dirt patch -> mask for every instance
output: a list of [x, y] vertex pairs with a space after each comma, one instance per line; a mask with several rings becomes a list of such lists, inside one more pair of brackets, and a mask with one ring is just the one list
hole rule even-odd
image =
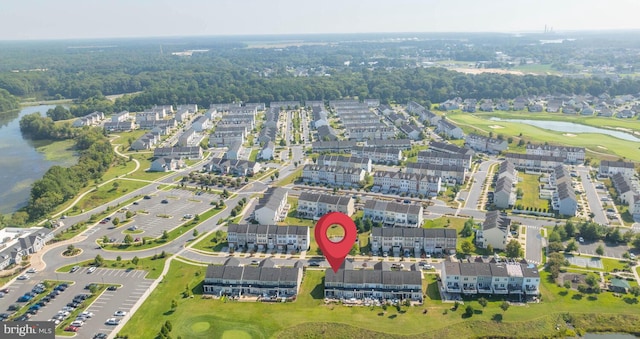
[[566, 133], [564, 134], [563, 135], [563, 136], [572, 137], [576, 137], [576, 135], [571, 133]]
[[487, 127], [490, 127], [488, 128], [497, 129], [501, 129], [505, 127], [498, 125], [491, 125]]
[[607, 150], [609, 148], [600, 145], [596, 146], [601, 149]]

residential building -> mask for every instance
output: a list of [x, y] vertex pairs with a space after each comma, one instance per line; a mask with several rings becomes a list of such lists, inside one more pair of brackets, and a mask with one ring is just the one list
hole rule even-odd
[[341, 152], [345, 152], [347, 153], [351, 151], [351, 148], [357, 145], [357, 141], [338, 140], [334, 141], [322, 141], [312, 142], [312, 151], [315, 153], [329, 152], [334, 153]]
[[92, 126], [97, 124], [106, 118], [103, 112], [101, 112], [95, 111], [91, 113], [75, 120], [72, 125], [73, 127]]
[[515, 204], [516, 198], [516, 193], [514, 189], [515, 181], [511, 178], [507, 176], [504, 176], [497, 179], [494, 191], [494, 206], [499, 209], [506, 209], [511, 207]]
[[547, 156], [558, 157], [563, 158], [564, 163], [575, 164], [579, 164], [584, 163], [585, 159], [585, 148], [579, 147], [562, 146], [545, 144], [526, 144], [526, 154], [534, 155]]
[[296, 107], [300, 107], [301, 105], [300, 101], [273, 101], [275, 102], [270, 102], [269, 106], [271, 107], [275, 107], [285, 109], [295, 109]]
[[177, 145], [183, 147], [192, 146], [198, 142], [200, 136], [193, 127], [192, 127], [183, 132], [178, 139], [178, 141]]
[[462, 129], [445, 119], [440, 119], [437, 125], [436, 132], [443, 135], [448, 138], [455, 139], [462, 139], [464, 136]]
[[259, 225], [253, 224], [231, 224], [228, 226], [227, 237], [228, 244], [231, 249], [243, 251], [260, 251], [273, 250], [290, 252], [291, 251], [307, 251], [310, 245], [310, 228], [306, 226], [281, 226], [270, 224]]
[[162, 172], [175, 171], [179, 169], [184, 168], [186, 165], [183, 160], [178, 158], [174, 158], [162, 157], [163, 158], [158, 158], [153, 161], [150, 166], [149, 171], [152, 172]]
[[511, 220], [501, 213], [500, 211], [495, 210], [493, 211], [488, 211], [485, 216], [485, 220], [482, 225], [481, 229], [476, 232], [476, 246], [483, 248], [487, 248], [490, 244], [494, 249], [505, 250], [508, 243], [512, 238], [511, 236], [510, 229]]
[[503, 140], [495, 138], [491, 138], [482, 136], [475, 134], [470, 134], [465, 137], [465, 145], [470, 148], [476, 151], [489, 153], [490, 154], [496, 154], [501, 152], [507, 150], [508, 146], [507, 140]]
[[321, 141], [336, 141], [338, 138], [335, 132], [331, 126], [327, 125], [322, 125], [317, 128], [317, 132], [318, 140]]
[[340, 155], [320, 155], [317, 159], [317, 164], [323, 166], [335, 166], [344, 167], [359, 168], [364, 170], [368, 173], [372, 172], [372, 163], [371, 159], [354, 156], [349, 157]]
[[599, 167], [599, 176], [605, 176], [610, 177], [617, 173], [622, 173], [626, 177], [633, 177], [636, 173], [635, 169], [635, 165], [633, 162], [617, 161], [612, 161], [602, 160]]
[[252, 176], [259, 172], [262, 166], [259, 163], [245, 160], [230, 159], [220, 158], [213, 158], [209, 164], [207, 169], [211, 172], [222, 174], [229, 174], [235, 176]]
[[121, 122], [105, 122], [104, 125], [104, 129], [108, 132], [114, 132], [131, 131], [135, 129], [135, 125], [133, 121], [125, 121]]
[[357, 270], [353, 268], [353, 264], [348, 259], [336, 273], [331, 269], [325, 270], [324, 289], [324, 297], [328, 299], [340, 299], [344, 300], [359, 299], [376, 299], [381, 301], [390, 300], [409, 300], [419, 302], [423, 302], [422, 283], [422, 274], [418, 271], [392, 270], [390, 264], [382, 262], [376, 263], [372, 269], [361, 269]]
[[629, 204], [633, 202], [634, 196], [638, 194], [636, 189], [632, 183], [631, 178], [625, 176], [621, 173], [616, 173], [611, 177], [611, 181], [616, 191], [619, 200], [624, 204]]
[[304, 165], [302, 177], [305, 183], [327, 184], [333, 186], [356, 187], [360, 187], [364, 181], [365, 171], [358, 168], [335, 166], [325, 166], [309, 164]]
[[395, 194], [400, 193], [421, 194], [427, 196], [437, 196], [442, 189], [441, 186], [441, 178], [438, 176], [427, 175], [415, 173], [384, 171], [377, 171], [373, 173], [373, 182], [372, 191]]
[[246, 126], [219, 126], [209, 137], [209, 147], [220, 147], [229, 146], [235, 142], [244, 143], [246, 135]]
[[559, 214], [567, 216], [574, 216], [577, 210], [577, 200], [569, 171], [564, 165], [557, 165], [554, 169], [550, 178], [550, 183], [555, 186], [556, 190], [553, 197], [552, 202], [553, 207], [557, 210]]
[[201, 159], [203, 155], [202, 148], [199, 146], [192, 147], [180, 147], [158, 148], [154, 149], [154, 157], [170, 157], [174, 158], [177, 157], [187, 159]]
[[434, 151], [446, 153], [458, 154], [473, 155], [474, 153], [472, 149], [460, 147], [456, 145], [446, 142], [440, 142], [432, 140], [429, 143], [429, 150]]
[[424, 163], [406, 163], [406, 173], [412, 173], [440, 177], [443, 182], [461, 184], [465, 182], [467, 174], [467, 168], [461, 166], [432, 164]]
[[373, 140], [367, 140], [363, 143], [367, 146], [373, 147], [390, 148], [394, 149], [407, 150], [411, 149], [411, 139], [375, 139]]
[[203, 115], [196, 118], [191, 125], [193, 129], [197, 132], [201, 132], [205, 130], [207, 130], [213, 127], [211, 120], [207, 117]]
[[226, 159], [230, 159], [237, 160], [243, 149], [242, 143], [239, 141], [233, 141], [228, 147], [227, 152], [225, 152], [224, 158]]
[[259, 224], [266, 225], [272, 225], [285, 219], [288, 208], [287, 200], [288, 194], [286, 189], [270, 187], [259, 200], [254, 213], [254, 218]]
[[539, 171], [548, 172], [552, 170], [557, 166], [564, 163], [565, 158], [553, 156], [539, 155], [528, 154], [510, 153], [505, 153], [506, 159], [513, 163], [516, 168], [520, 170]]
[[144, 121], [153, 121], [160, 120], [159, 115], [157, 111], [146, 111], [142, 112], [136, 113], [135, 122], [139, 124]]
[[259, 266], [249, 265], [241, 266], [239, 260], [235, 258], [228, 258], [224, 265], [208, 265], [203, 284], [203, 293], [221, 296], [231, 296], [236, 297], [251, 296], [258, 297], [258, 300], [265, 299], [269, 300], [284, 299], [293, 299], [299, 292], [303, 274], [303, 269], [302, 265], [298, 264], [293, 267], [276, 267], [271, 259], [265, 259]]
[[457, 262], [445, 261], [443, 264], [443, 269], [441, 273], [442, 287], [443, 292], [451, 293], [474, 294], [518, 294], [526, 296], [537, 296], [539, 293], [540, 275], [537, 267], [533, 264], [522, 263], [518, 261], [512, 260], [499, 262], [494, 259], [489, 262], [484, 262], [483, 258], [478, 258], [478, 260], [473, 262]]
[[171, 129], [177, 127], [177, 123], [175, 119], [170, 119], [168, 120], [150, 120], [136, 121], [140, 129], [153, 129], [157, 127], [168, 127]]
[[352, 156], [371, 159], [372, 163], [393, 164], [398, 164], [402, 159], [402, 153], [400, 149], [388, 148], [365, 146], [355, 146], [351, 148], [351, 152]]
[[413, 228], [395, 227], [391, 228], [373, 227], [371, 231], [370, 239], [371, 249], [373, 253], [387, 252], [396, 255], [407, 253], [413, 254], [419, 256], [423, 254], [455, 254], [457, 243], [457, 235], [455, 229], [441, 228]]
[[330, 212], [340, 212], [349, 216], [351, 216], [355, 211], [355, 200], [350, 196], [342, 196], [322, 194], [307, 192], [301, 192], [298, 199], [297, 214], [298, 218], [317, 220], [324, 215]]
[[[363, 128], [361, 124], [359, 127], [354, 127], [347, 129], [347, 138], [350, 140], [355, 140], [360, 141], [364, 140], [381, 139], [393, 139], [396, 134], [395, 128], [391, 127], [384, 127], [380, 126], [374, 127], [364, 127]], [[372, 122], [368, 121], [368, 125]]]
[[431, 150], [426, 150], [424, 151], [419, 151], [417, 158], [417, 163], [423, 163], [443, 165], [460, 166], [469, 169], [471, 168], [472, 156], [468, 154], [440, 152]]
[[379, 222], [385, 227], [422, 227], [423, 223], [423, 208], [421, 204], [404, 204], [383, 200], [375, 200], [367, 200], [364, 207], [364, 214], [363, 218], [370, 219], [374, 222]]
[[160, 136], [156, 134], [150, 133], [146, 133], [136, 140], [130, 146], [132, 150], [148, 150], [155, 146], [156, 144], [160, 142]]
[[329, 125], [328, 118], [328, 112], [325, 111], [323, 106], [312, 106], [312, 112], [311, 127], [316, 129], [320, 127], [321, 126], [325, 126]]
[[269, 160], [273, 159], [274, 157], [275, 145], [272, 141], [268, 141], [270, 142], [265, 143], [264, 147], [261, 150], [259, 156], [260, 159]]
[[111, 119], [112, 120], [110, 121], [115, 123], [128, 121], [130, 118], [130, 113], [126, 110], [112, 115]]
[[408, 124], [403, 124], [399, 126], [399, 130], [406, 135], [409, 139], [414, 140], [421, 140], [422, 132], [422, 130], [414, 125]]
[[629, 204], [629, 212], [633, 218], [635, 222], [640, 222], [640, 194], [635, 194]]

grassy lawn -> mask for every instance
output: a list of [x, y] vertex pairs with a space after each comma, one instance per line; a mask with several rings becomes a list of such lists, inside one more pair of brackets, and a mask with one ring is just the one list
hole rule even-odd
[[183, 224], [169, 231], [167, 239], [157, 238], [144, 237], [144, 243], [141, 242], [129, 244], [111, 244], [103, 245], [104, 249], [112, 251], [136, 251], [154, 248], [161, 246], [172, 241], [183, 234], [188, 232], [203, 222], [217, 214], [225, 208], [213, 208], [199, 215], [200, 219], [197, 221], [194, 219]]
[[[144, 278], [151, 279], [155, 279], [159, 277], [163, 269], [165, 261], [171, 254], [166, 254], [164, 258], [161, 258], [159, 253], [157, 258], [150, 257], [140, 258], [137, 264], [133, 264], [131, 260], [123, 260], [119, 261], [115, 260], [104, 260], [103, 263], [102, 268], [131, 269], [144, 270], [149, 273]], [[94, 259], [72, 264], [70, 264], [59, 268], [55, 271], [66, 273], [70, 271], [72, 267], [76, 265], [84, 267], [94, 266]]]
[[153, 153], [140, 153], [135, 152], [131, 153], [127, 153], [127, 155], [131, 155], [135, 159], [139, 161], [140, 165], [139, 169], [135, 172], [126, 177], [134, 179], [151, 180], [156, 180], [167, 175], [169, 173], [161, 172], [146, 172], [150, 167], [153, 157]]
[[[492, 131], [496, 134], [501, 134], [505, 136], [517, 136], [522, 132], [524, 140], [536, 143], [548, 142], [554, 144], [585, 147], [592, 151], [609, 154], [620, 157], [625, 157], [630, 160], [640, 161], [640, 153], [635, 142], [618, 139], [604, 134], [596, 134], [582, 133], [569, 137], [563, 132], [556, 132], [514, 122], [489, 120], [490, 117], [498, 117], [506, 119], [525, 119], [554, 120], [578, 123], [598, 127], [621, 128], [640, 130], [640, 121], [634, 120], [625, 120], [613, 118], [566, 116], [559, 114], [550, 114], [506, 112], [496, 112], [480, 114], [474, 114], [451, 112], [446, 115], [468, 133], [481, 131], [484, 135]], [[594, 153], [597, 158], [603, 157]]]
[[[491, 336], [514, 337], [521, 336], [524, 328], [531, 337], [548, 337], [568, 334], [562, 316], [566, 312], [571, 314], [573, 324], [582, 330], [591, 329], [637, 330], [640, 311], [637, 307], [629, 307], [634, 301], [632, 297], [615, 297], [610, 293], [603, 293], [593, 297], [566, 290], [548, 281], [547, 272], [542, 272], [542, 285], [543, 302], [524, 306], [512, 306], [505, 312], [500, 309], [501, 299], [490, 299], [487, 306], [483, 307], [475, 300], [466, 300], [464, 305], [471, 305], [475, 311], [471, 319], [464, 317], [464, 306], [454, 311], [451, 304], [440, 303], [433, 275], [425, 279], [426, 305], [417, 307], [402, 307], [399, 312], [395, 307], [389, 307], [385, 310], [379, 307], [345, 307], [337, 305], [324, 305], [322, 283], [324, 272], [320, 270], [306, 270], [298, 298], [294, 303], [277, 304], [242, 302], [201, 298], [201, 286], [206, 268], [178, 262], [174, 262], [163, 281], [120, 332], [124, 335], [135, 333], [135, 338], [155, 338], [162, 324], [168, 320], [172, 323], [171, 337], [196, 338], [232, 338], [240, 337], [263, 338], [318, 338], [330, 333], [332, 337], [349, 338], [363, 337], [372, 338], [397, 338], [408, 335], [434, 338]], [[196, 298], [183, 298], [181, 294], [187, 285]], [[171, 300], [176, 300], [178, 305], [174, 311], [170, 311]], [[560, 333], [554, 328], [560, 323]]]
[[516, 205], [521, 205], [525, 208], [528, 207], [540, 209], [544, 210], [549, 208], [549, 200], [539, 199], [539, 176], [535, 174], [531, 174], [519, 173], [518, 176], [523, 180], [517, 184], [517, 188], [521, 188], [523, 193], [522, 198], [516, 201]]
[[[76, 205], [79, 209], [89, 210], [107, 203], [127, 193], [147, 185], [147, 183], [137, 181], [121, 180], [116, 180], [111, 183], [109, 183], [88, 194], [79, 201]], [[116, 183], [117, 187], [113, 185]]]
[[227, 236], [226, 232], [220, 231], [211, 233], [202, 239], [199, 239], [197, 243], [192, 246], [192, 248], [203, 251], [213, 252], [217, 252], [221, 251], [223, 247], [227, 245], [226, 236]]
[[255, 162], [260, 151], [259, 149], [253, 149], [251, 152], [249, 157], [249, 161], [251, 161]]
[[512, 70], [520, 71], [524, 73], [530, 73], [543, 75], [550, 74], [558, 74], [558, 71], [554, 70], [551, 65], [552, 64], [529, 64], [525, 65], [521, 65], [513, 67]]
[[277, 182], [275, 186], [280, 187], [282, 187], [286, 185], [291, 184], [302, 175], [303, 167], [301, 167], [290, 173], [287, 177], [283, 178]]

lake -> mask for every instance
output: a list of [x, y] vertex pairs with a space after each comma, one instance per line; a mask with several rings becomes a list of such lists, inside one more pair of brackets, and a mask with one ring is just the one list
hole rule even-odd
[[619, 131], [595, 127], [569, 122], [552, 121], [542, 120], [511, 119], [502, 119], [493, 117], [489, 120], [495, 121], [516, 122], [554, 131], [577, 134], [575, 133], [590, 133], [605, 134], [620, 139], [629, 141], [640, 142], [640, 138], [635, 136], [630, 133]]
[[[31, 186], [34, 181], [41, 178], [46, 171], [53, 165], [70, 166], [78, 162], [76, 157], [62, 157], [66, 160], [50, 161], [46, 159], [44, 154], [37, 151], [35, 143], [22, 137], [19, 126], [19, 121], [21, 117], [27, 114], [38, 112], [44, 115], [48, 109], [56, 107], [52, 105], [42, 105], [26, 107], [19, 111], [0, 113], [0, 213], [5, 214], [12, 213], [27, 204], [29, 198]], [[47, 144], [38, 140], [37, 146], [43, 146]]]

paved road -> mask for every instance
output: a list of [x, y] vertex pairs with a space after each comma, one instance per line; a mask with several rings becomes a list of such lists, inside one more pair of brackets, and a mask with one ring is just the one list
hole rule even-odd
[[530, 262], [533, 262], [538, 264], [542, 263], [542, 248], [546, 246], [546, 239], [541, 235], [541, 226], [526, 226], [526, 238], [525, 255], [525, 259]]
[[477, 171], [472, 175], [473, 181], [470, 189], [465, 201], [465, 207], [473, 208], [477, 207], [479, 202], [485, 199], [481, 199], [482, 195], [482, 187], [487, 177], [490, 166], [499, 162], [496, 160], [488, 160], [481, 163]]

